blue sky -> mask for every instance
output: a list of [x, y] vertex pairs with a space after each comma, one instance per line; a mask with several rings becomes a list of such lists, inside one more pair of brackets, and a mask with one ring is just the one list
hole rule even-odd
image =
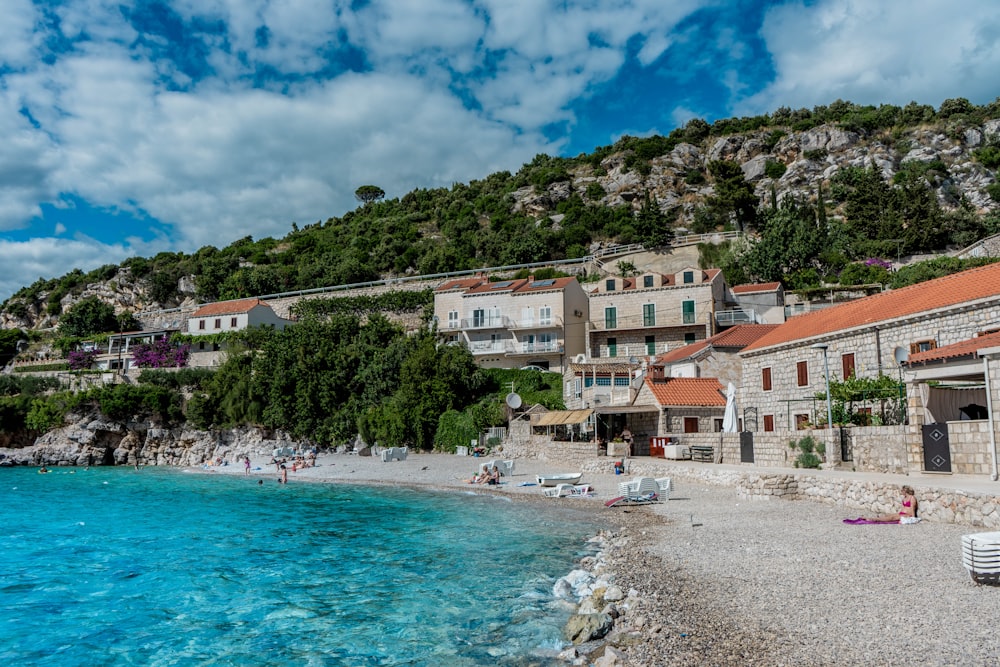
[[378, 184], [393, 198], [419, 187], [451, 186], [504, 169], [515, 170], [539, 152], [573, 156], [613, 142], [623, 134], [666, 133], [694, 117], [714, 119], [849, 100], [859, 103], [939, 103], [954, 96], [985, 104], [1000, 95], [1000, 6], [992, 0], [813, 0], [802, 2], [667, 0], [195, 0], [125, 3], [119, 0], [5, 1], [0, 39], [0, 300], [38, 279], [165, 251], [191, 252], [207, 244], [222, 247], [245, 235], [281, 237], [298, 225], [338, 216], [357, 206], [352, 194], [360, 184]]

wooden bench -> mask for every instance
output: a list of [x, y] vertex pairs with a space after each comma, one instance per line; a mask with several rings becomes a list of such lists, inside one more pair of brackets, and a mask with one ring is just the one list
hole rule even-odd
[[692, 460], [705, 461], [714, 461], [714, 446], [708, 445], [691, 445], [689, 448]]

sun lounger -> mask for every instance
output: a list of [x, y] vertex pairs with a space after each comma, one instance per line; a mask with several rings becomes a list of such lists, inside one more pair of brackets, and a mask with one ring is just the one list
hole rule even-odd
[[547, 497], [586, 497], [594, 495], [594, 489], [589, 485], [576, 485], [561, 483], [554, 487], [543, 491]]
[[480, 472], [487, 472], [491, 471], [493, 467], [497, 467], [501, 476], [510, 478], [513, 474], [514, 464], [514, 460], [491, 460], [484, 463], [480, 464]]
[[628, 482], [619, 483], [619, 496], [605, 503], [608, 508], [621, 504], [644, 504], [660, 502], [660, 486], [655, 478], [641, 477]]
[[383, 462], [388, 462], [396, 460], [401, 461], [406, 460], [408, 452], [408, 447], [390, 447], [382, 450], [381, 457]]

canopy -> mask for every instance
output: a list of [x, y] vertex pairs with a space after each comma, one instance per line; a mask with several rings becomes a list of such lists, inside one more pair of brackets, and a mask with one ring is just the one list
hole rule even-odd
[[551, 411], [541, 415], [535, 420], [535, 416], [532, 417], [532, 426], [547, 426], [576, 424], [585, 422], [595, 412], [591, 409], [585, 409], [583, 410], [555, 411]]

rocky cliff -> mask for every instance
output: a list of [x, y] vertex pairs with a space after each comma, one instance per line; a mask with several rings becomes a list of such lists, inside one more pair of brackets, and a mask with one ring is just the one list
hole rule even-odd
[[28, 446], [0, 448], [1, 461], [16, 465], [76, 466], [97, 465], [141, 465], [198, 466], [209, 460], [221, 458], [233, 465], [246, 454], [252, 457], [269, 456], [275, 448], [288, 447], [298, 450], [311, 447], [312, 443], [296, 441], [281, 433], [255, 428], [245, 428], [215, 431], [200, 431], [185, 427], [161, 428], [147, 422], [121, 423], [110, 421], [98, 414], [74, 414], [68, 416], [66, 425], [43, 435]]

